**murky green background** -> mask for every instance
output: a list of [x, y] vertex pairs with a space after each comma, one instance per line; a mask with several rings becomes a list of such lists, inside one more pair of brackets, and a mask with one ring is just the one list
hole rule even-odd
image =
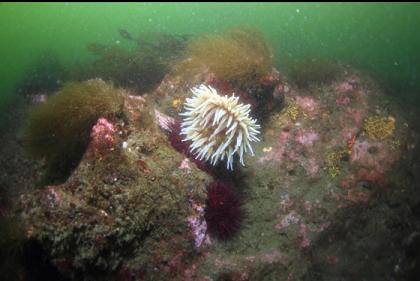
[[389, 89], [404, 100], [420, 104], [420, 4], [390, 4], [378, 3], [366, 4], [270, 3], [106, 3], [102, 4], [66, 3], [26, 3], [22, 4], [2, 3], [0, 7], [0, 108], [3, 108], [14, 94], [15, 84], [21, 79], [24, 72], [37, 57], [39, 53], [48, 49], [56, 52], [66, 62], [80, 61], [90, 58], [85, 45], [92, 42], [111, 44], [121, 40], [118, 31], [121, 27], [135, 34], [147, 31], [174, 32], [185, 34], [195, 34], [219, 31], [226, 27], [247, 24], [261, 29], [275, 48], [278, 69], [284, 69], [289, 60], [304, 57], [328, 57], [350, 62], [371, 73], [389, 84]]

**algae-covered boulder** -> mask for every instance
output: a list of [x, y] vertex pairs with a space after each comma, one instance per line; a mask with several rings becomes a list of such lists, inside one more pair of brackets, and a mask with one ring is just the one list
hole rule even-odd
[[[90, 280], [97, 278], [115, 279], [131, 272], [147, 276], [158, 276], [163, 280], [179, 274], [178, 269], [168, 269], [172, 265], [168, 262], [175, 256], [181, 257], [186, 266], [195, 259], [196, 245], [193, 231], [187, 219], [197, 215], [192, 205], [204, 204], [206, 197], [205, 187], [211, 179], [192, 164], [187, 167], [179, 168], [184, 157], [171, 147], [166, 137], [157, 127], [154, 122], [141, 130], [123, 122], [100, 118], [91, 130], [91, 141], [78, 167], [67, 181], [60, 185], [51, 185], [22, 196], [19, 202], [19, 212], [28, 237], [39, 242], [50, 256], [53, 264], [65, 275], [76, 280]], [[125, 105], [129, 105], [128, 120], [132, 122], [138, 117], [132, 118], [135, 111], [144, 110], [144, 100], [133, 97], [126, 97]]]

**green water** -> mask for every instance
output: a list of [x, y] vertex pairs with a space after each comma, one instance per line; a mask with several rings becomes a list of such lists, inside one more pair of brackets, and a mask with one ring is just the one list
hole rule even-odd
[[41, 4], [31, 3], [18, 4], [4, 3], [0, 5], [0, 54], [0, 99], [1, 109], [15, 94], [14, 87], [22, 78], [26, 70], [42, 51], [49, 50], [56, 52], [64, 63], [70, 63], [87, 59], [89, 55], [85, 45], [92, 42], [108, 44], [114, 44], [121, 39], [117, 31], [123, 28], [135, 34], [148, 31], [155, 31], [186, 34], [195, 34], [219, 31], [227, 27], [249, 24], [263, 31], [275, 50], [277, 67], [284, 70], [287, 60], [305, 57], [327, 57], [351, 62], [390, 83], [391, 90], [397, 93], [402, 99], [420, 104], [420, 78], [420, 4], [372, 4], [262, 3], [127, 3], [110, 4], [56, 3]]

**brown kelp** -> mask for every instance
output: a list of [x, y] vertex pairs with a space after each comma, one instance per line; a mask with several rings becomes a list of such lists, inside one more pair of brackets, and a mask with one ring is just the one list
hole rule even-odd
[[61, 84], [63, 80], [65, 71], [63, 66], [58, 56], [55, 52], [48, 50], [49, 51], [42, 52], [32, 65], [30, 65], [24, 75], [22, 80], [18, 83], [16, 91], [19, 95], [29, 96], [43, 94], [47, 95], [57, 90]]
[[179, 58], [182, 54], [186, 47], [189, 39], [189, 35], [171, 34], [163, 32], [145, 32], [141, 33], [137, 40], [136, 39], [138, 49], [140, 52], [149, 53], [155, 52], [160, 58], [168, 64], [171, 60]]
[[289, 64], [287, 73], [289, 80], [295, 84], [300, 88], [304, 88], [308, 87], [311, 83], [327, 83], [332, 81], [337, 78], [338, 74], [340, 73], [340, 69], [338, 64], [332, 60], [328, 59], [320, 58], [307, 58], [303, 59], [297, 60]]
[[175, 73], [182, 76], [187, 79], [192, 77], [196, 74], [207, 70], [214, 74], [217, 78], [226, 80], [241, 85], [249, 85], [257, 83], [272, 70], [273, 58], [273, 54], [271, 48], [265, 40], [263, 35], [258, 31], [249, 27], [242, 27], [228, 30], [222, 33], [218, 34], [205, 35], [196, 39], [191, 41], [187, 47], [185, 54], [185, 58], [174, 65], [173, 69]]
[[107, 81], [111, 81], [117, 86], [130, 89], [140, 94], [151, 90], [158, 85], [165, 75], [169, 70], [169, 63], [178, 56], [185, 46], [185, 39], [181, 36], [177, 36], [165, 33], [142, 33], [139, 38], [130, 40], [136, 43], [135, 48], [124, 48], [120, 46], [111, 46], [99, 44], [90, 44], [86, 47], [96, 58], [93, 62], [85, 65], [75, 65], [68, 78], [75, 80], [83, 80], [95, 78], [101, 78]]
[[165, 66], [156, 55], [148, 53], [144, 53], [133, 51], [119, 47], [96, 44], [92, 44], [88, 46], [88, 50], [94, 54], [97, 58], [94, 62], [83, 67], [76, 75], [78, 80], [90, 79], [98, 77], [111, 82], [117, 86], [131, 89], [141, 93], [151, 89], [159, 83], [165, 74]]
[[98, 118], [103, 117], [116, 116], [122, 113], [122, 109], [123, 101], [122, 97], [123, 91], [119, 90], [99, 79], [95, 79], [79, 83], [70, 83], [66, 85], [45, 103], [33, 109], [30, 113], [27, 125], [24, 132], [26, 148], [30, 155], [36, 158], [45, 158], [47, 166], [47, 177], [53, 180], [61, 180], [66, 177], [71, 170], [75, 167], [83, 154], [89, 141], [90, 130], [96, 122]]

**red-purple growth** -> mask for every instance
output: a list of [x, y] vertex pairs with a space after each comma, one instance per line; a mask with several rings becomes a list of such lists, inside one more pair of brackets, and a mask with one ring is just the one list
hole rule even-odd
[[181, 121], [179, 120], [175, 120], [175, 121], [169, 124], [169, 131], [168, 138], [173, 148], [177, 150], [178, 152], [182, 153], [193, 161], [199, 169], [210, 174], [212, 170], [210, 165], [203, 160], [199, 160], [195, 158], [195, 156], [191, 153], [190, 149], [191, 141], [183, 141], [183, 138], [180, 133], [181, 133]]

